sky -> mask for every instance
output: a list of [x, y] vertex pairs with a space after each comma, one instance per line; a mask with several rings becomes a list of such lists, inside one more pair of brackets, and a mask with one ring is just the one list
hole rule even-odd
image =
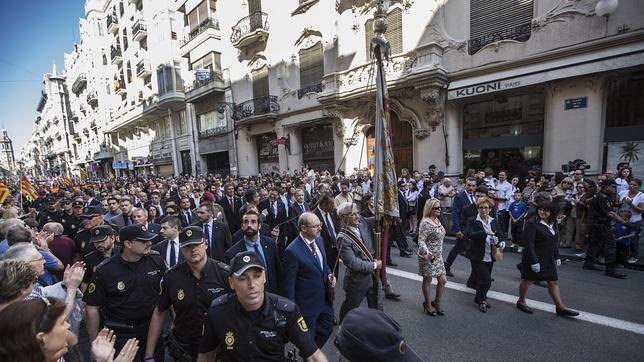
[[16, 159], [35, 127], [35, 120], [38, 114], [36, 109], [43, 86], [43, 75], [51, 71], [54, 61], [60, 74], [64, 68], [64, 52], [72, 52], [73, 44], [79, 40], [79, 18], [84, 17], [84, 0], [3, 0], [0, 15], [0, 85], [0, 127], [6, 128], [12, 141]]

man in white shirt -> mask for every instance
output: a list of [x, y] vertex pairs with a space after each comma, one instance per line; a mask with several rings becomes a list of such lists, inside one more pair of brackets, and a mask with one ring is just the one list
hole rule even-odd
[[512, 194], [513, 190], [512, 184], [507, 181], [507, 175], [505, 171], [500, 171], [498, 175], [498, 182], [496, 188], [497, 190], [494, 199], [498, 202], [497, 207], [497, 216], [499, 220], [500, 227], [503, 234], [507, 233], [508, 225], [508, 214], [507, 210], [509, 205], [509, 199]]

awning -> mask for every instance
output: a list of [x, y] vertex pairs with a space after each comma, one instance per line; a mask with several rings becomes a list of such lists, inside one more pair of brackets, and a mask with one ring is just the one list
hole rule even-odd
[[495, 72], [479, 76], [462, 79], [451, 82], [448, 88], [448, 100], [458, 99], [517, 88], [542, 83], [549, 81], [597, 73], [644, 65], [644, 44], [638, 43], [573, 56], [544, 62], [500, 72]]

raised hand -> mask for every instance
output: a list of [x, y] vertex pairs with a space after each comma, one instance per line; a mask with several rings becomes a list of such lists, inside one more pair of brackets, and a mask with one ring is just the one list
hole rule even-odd
[[115, 352], [114, 345], [116, 337], [110, 329], [103, 328], [99, 333], [96, 339], [92, 343], [91, 350], [92, 360], [98, 362], [110, 362], [113, 360], [113, 356]]
[[132, 362], [137, 355], [139, 347], [139, 341], [135, 338], [130, 338], [126, 343], [122, 349], [114, 360], [114, 362]]

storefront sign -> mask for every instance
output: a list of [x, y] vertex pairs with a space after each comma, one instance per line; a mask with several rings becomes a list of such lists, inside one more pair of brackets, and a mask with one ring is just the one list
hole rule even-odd
[[279, 145], [285, 145], [287, 141], [285, 138], [277, 138], [279, 139], [274, 139], [270, 141], [270, 143], [273, 147], [277, 147]]
[[332, 126], [329, 124], [324, 124], [303, 128], [301, 129], [302, 151], [304, 163], [309, 165], [312, 169], [319, 170], [327, 170], [331, 171], [335, 169], [334, 154], [334, 146]]
[[496, 81], [467, 87], [449, 91], [448, 96], [449, 99], [455, 99], [473, 96], [495, 92], [519, 87], [522, 85], [520, 80], [508, 80], [504, 81]]
[[565, 110], [568, 110], [582, 108], [586, 108], [587, 106], [587, 98], [589, 97], [579, 97], [581, 98], [566, 99], [565, 102]]

